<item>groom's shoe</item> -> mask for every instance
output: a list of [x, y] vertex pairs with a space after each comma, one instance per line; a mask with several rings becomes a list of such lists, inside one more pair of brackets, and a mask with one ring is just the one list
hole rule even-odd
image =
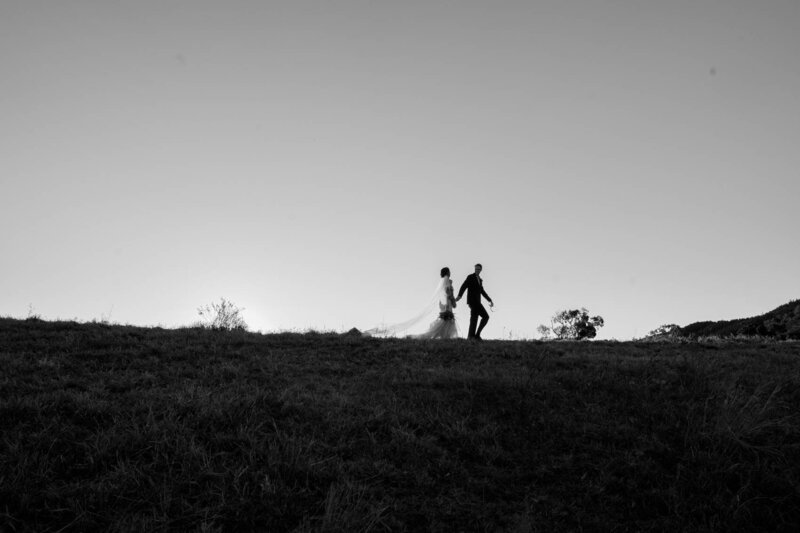
[[472, 339], [476, 341], [482, 342], [484, 340], [478, 335], [477, 335]]

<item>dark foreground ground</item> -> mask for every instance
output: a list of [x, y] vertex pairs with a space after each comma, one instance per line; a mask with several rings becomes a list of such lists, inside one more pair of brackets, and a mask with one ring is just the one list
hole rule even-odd
[[800, 531], [800, 343], [572, 343], [381, 340], [334, 334], [266, 335], [0, 319], [0, 531], [513, 531]]

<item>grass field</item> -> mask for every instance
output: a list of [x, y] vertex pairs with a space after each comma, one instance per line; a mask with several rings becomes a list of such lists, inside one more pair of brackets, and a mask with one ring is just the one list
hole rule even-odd
[[0, 319], [0, 531], [513, 531], [800, 531], [800, 342], [659, 343], [569, 342], [384, 340], [337, 334], [261, 334]]

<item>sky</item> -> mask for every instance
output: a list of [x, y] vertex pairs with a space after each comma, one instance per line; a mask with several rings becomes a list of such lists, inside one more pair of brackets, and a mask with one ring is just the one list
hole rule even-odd
[[[252, 331], [360, 330], [413, 317], [438, 285], [440, 267], [450, 266], [456, 289], [479, 261], [486, 290], [496, 304], [483, 338], [528, 339], [559, 310], [584, 307], [606, 319], [597, 339], [637, 339], [662, 324], [753, 317], [799, 297], [800, 155], [800, 3], [795, 0], [389, 1], [293, 1], [190, 0], [82, 1], [0, 0], [0, 316], [93, 320], [148, 326], [178, 327], [198, 321], [197, 308], [223, 298], [239, 306]], [[455, 310], [462, 333], [470, 316], [465, 304]]]

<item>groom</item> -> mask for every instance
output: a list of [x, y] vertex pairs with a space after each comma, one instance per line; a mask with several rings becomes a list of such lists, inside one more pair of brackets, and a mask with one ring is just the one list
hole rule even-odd
[[[456, 302], [460, 300], [466, 289], [467, 291], [467, 302], [470, 308], [470, 321], [468, 333], [468, 339], [482, 340], [480, 335], [489, 320], [489, 316], [486, 310], [481, 303], [481, 296], [485, 297], [489, 302], [491, 307], [494, 303], [482, 287], [482, 280], [479, 276], [482, 270], [482, 264], [475, 264], [475, 273], [468, 275], [460, 288]], [[481, 319], [480, 325], [476, 328], [479, 316]]]

